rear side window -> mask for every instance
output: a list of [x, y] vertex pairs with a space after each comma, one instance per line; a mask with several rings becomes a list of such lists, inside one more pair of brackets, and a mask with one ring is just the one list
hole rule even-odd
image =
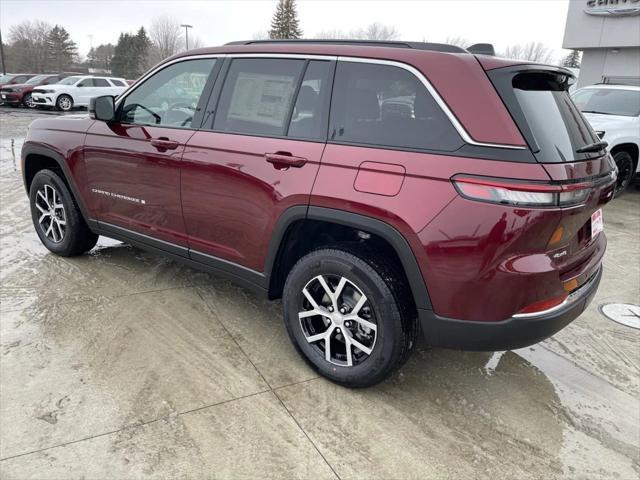
[[330, 92], [330, 82], [331, 64], [327, 61], [310, 61], [307, 67], [298, 92], [287, 134], [291, 137], [306, 139], [326, 139], [328, 100]]
[[404, 69], [396, 66], [350, 62], [338, 62], [331, 109], [330, 132], [330, 140], [339, 142], [421, 150], [454, 151], [463, 146], [463, 141], [428, 91], [416, 76]]
[[281, 136], [285, 134], [296, 89], [305, 64], [305, 60], [289, 59], [236, 59], [231, 62], [221, 94], [214, 122], [214, 130], [249, 134]]
[[115, 86], [126, 86], [126, 85], [123, 81], [116, 79], [110, 79], [111, 83]]
[[107, 80], [102, 78], [96, 78], [92, 81], [94, 81], [94, 86], [97, 87], [109, 87], [111, 86]]

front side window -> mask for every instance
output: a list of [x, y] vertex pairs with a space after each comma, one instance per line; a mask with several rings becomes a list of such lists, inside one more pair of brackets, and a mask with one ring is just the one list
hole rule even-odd
[[81, 78], [82, 77], [72, 76], [64, 79], [59, 82], [59, 85], [75, 85]]
[[109, 87], [111, 86], [106, 79], [100, 78], [97, 78], [93, 79], [93, 86], [98, 87]]
[[424, 86], [416, 76], [404, 69], [396, 66], [361, 63], [357, 62], [338, 62], [331, 111], [331, 121], [330, 140], [340, 142], [399, 148], [445, 151], [454, 151], [463, 145], [462, 140], [444, 113]]
[[214, 123], [214, 130], [263, 135], [285, 135], [293, 99], [299, 79], [305, 64], [305, 60], [291, 59], [235, 59], [231, 64], [222, 90]]
[[94, 79], [92, 78], [88, 78], [83, 80], [76, 85], [79, 87], [93, 87], [94, 85]]
[[215, 63], [216, 58], [205, 58], [201, 59], [184, 61], [170, 65], [147, 79], [125, 98], [120, 107], [120, 121], [124, 123], [144, 125], [158, 125], [185, 128], [190, 128], [202, 93], [210, 73]]

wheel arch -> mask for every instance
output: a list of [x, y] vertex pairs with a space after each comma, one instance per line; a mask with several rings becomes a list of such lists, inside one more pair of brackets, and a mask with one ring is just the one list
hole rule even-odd
[[634, 165], [637, 170], [639, 164], [640, 158], [640, 148], [638, 144], [633, 142], [628, 141], [617, 144], [611, 148], [611, 155], [614, 155], [619, 152], [622, 151], [628, 152], [632, 157]]
[[[286, 276], [297, 260], [310, 251], [326, 243], [321, 237], [325, 234], [338, 236], [342, 239], [347, 235], [363, 232], [371, 235], [379, 242], [384, 242], [381, 246], [386, 246], [390, 249], [387, 253], [396, 255], [398, 264], [404, 275], [416, 308], [430, 310], [432, 306], [426, 285], [414, 254], [407, 240], [396, 228], [387, 223], [371, 217], [341, 210], [314, 206], [292, 206], [282, 214], [277, 223], [269, 245], [265, 261], [266, 282], [270, 298], [280, 298]], [[311, 234], [315, 240], [306, 243], [302, 238], [306, 234]], [[335, 243], [335, 240], [327, 238], [326, 244]], [[358, 240], [355, 234], [353, 240]]]
[[24, 185], [28, 196], [32, 180], [38, 172], [44, 169], [51, 169], [58, 172], [70, 190], [78, 206], [85, 221], [90, 227], [94, 226], [95, 222], [91, 220], [85, 205], [83, 197], [79, 194], [79, 190], [75, 182], [67, 163], [64, 158], [59, 152], [42, 145], [25, 144], [22, 148], [22, 171]]

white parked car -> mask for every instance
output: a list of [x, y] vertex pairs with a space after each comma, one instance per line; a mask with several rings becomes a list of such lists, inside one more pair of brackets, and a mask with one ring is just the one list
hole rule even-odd
[[112, 95], [116, 96], [125, 91], [128, 85], [125, 79], [108, 77], [82, 76], [72, 76], [64, 79], [56, 84], [48, 85], [34, 89], [32, 93], [32, 99], [36, 107], [54, 107], [62, 111], [69, 111], [74, 107], [89, 106], [90, 98], [106, 95]]
[[640, 149], [640, 86], [602, 84], [590, 86], [580, 89], [572, 94], [573, 100], [602, 140], [608, 142], [608, 149], [612, 155], [618, 168], [618, 182], [616, 188], [616, 195], [622, 193], [640, 171], [639, 153]]

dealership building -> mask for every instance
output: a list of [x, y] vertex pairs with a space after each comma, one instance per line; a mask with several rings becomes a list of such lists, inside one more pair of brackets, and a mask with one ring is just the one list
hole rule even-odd
[[581, 50], [583, 53], [578, 83], [578, 87], [599, 83], [619, 83], [640, 85], [640, 0], [571, 0], [569, 7], [563, 44], [563, 48]]

